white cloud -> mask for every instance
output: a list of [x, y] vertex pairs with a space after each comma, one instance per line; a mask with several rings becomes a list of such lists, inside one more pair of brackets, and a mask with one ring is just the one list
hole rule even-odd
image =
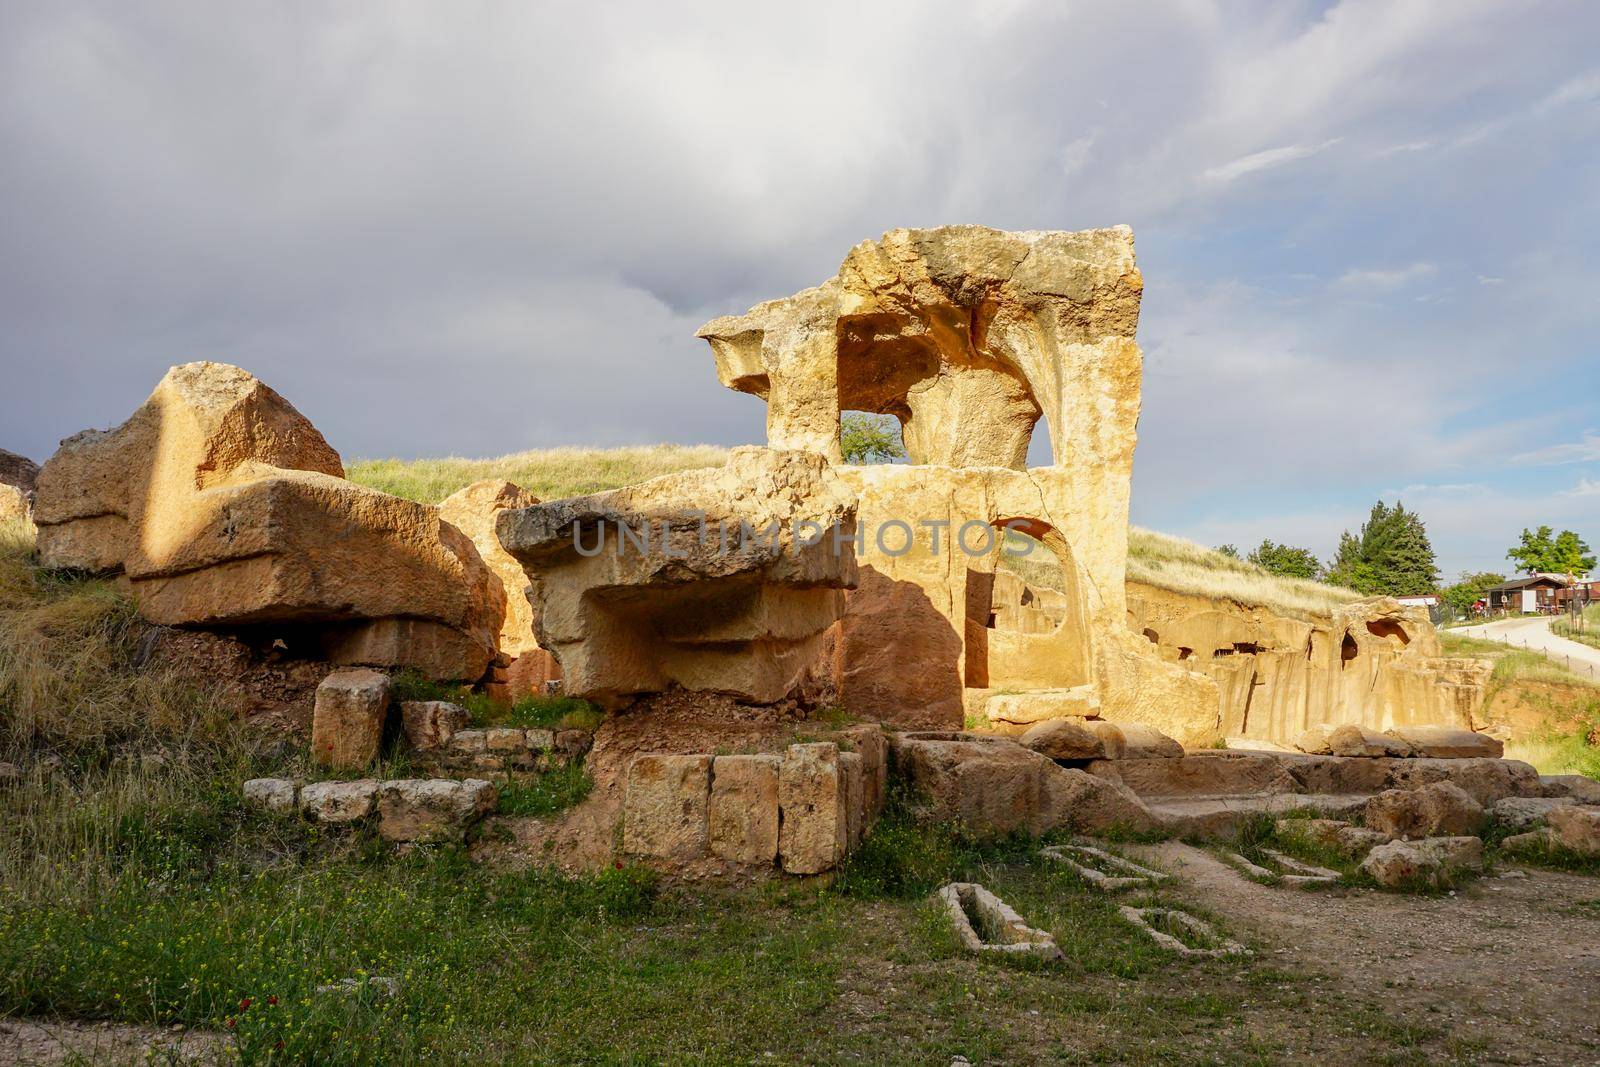
[[1600, 496], [1600, 481], [1593, 480], [1585, 476], [1580, 476], [1578, 483], [1570, 489], [1562, 491], [1560, 495], [1582, 497]]
[[1245, 175], [1273, 168], [1318, 154], [1337, 144], [1339, 139], [1335, 138], [1315, 145], [1291, 145], [1257, 151], [1205, 170], [1201, 176], [1209, 181], [1221, 183], [1231, 182]]
[[1600, 461], [1600, 431], [1585, 430], [1577, 442], [1567, 442], [1521, 453], [1511, 457], [1510, 462], [1515, 465], [1544, 466], [1583, 462]]
[[1383, 289], [1396, 289], [1421, 279], [1431, 277], [1437, 273], [1437, 268], [1433, 263], [1417, 262], [1403, 267], [1387, 268], [1352, 269], [1347, 271], [1337, 279], [1336, 284], [1341, 286]]

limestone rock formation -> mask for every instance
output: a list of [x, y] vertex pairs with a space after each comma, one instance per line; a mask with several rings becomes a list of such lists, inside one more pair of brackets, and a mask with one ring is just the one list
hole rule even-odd
[[1480, 729], [1490, 669], [1479, 661], [1444, 657], [1425, 611], [1382, 596], [1354, 601], [1319, 617], [1290, 618], [1271, 611], [1135, 583], [1128, 586], [1128, 628], [1143, 635], [1162, 659], [1207, 674], [1217, 685], [1223, 735], [1298, 746], [1307, 751], [1329, 753], [1330, 731], [1342, 727], [1337, 755], [1403, 755], [1409, 743], [1400, 731], [1423, 726]]
[[380, 672], [362, 669], [334, 671], [316, 690], [310, 754], [315, 762], [334, 768], [354, 770], [364, 769], [377, 756], [384, 724], [391, 700], [392, 688], [389, 678]]
[[1450, 885], [1454, 873], [1481, 869], [1483, 865], [1483, 843], [1478, 837], [1459, 836], [1431, 838], [1419, 841], [1397, 840], [1372, 848], [1359, 868], [1381, 885], [1391, 888], [1438, 888]]
[[1364, 820], [1367, 826], [1392, 838], [1424, 838], [1434, 836], [1463, 836], [1481, 832], [1487, 816], [1482, 805], [1457, 785], [1447, 781], [1437, 781], [1413, 790], [1403, 789], [1387, 790], [1371, 798], [1365, 806]]
[[539, 644], [560, 659], [567, 692], [611, 706], [671, 687], [728, 694], [753, 703], [773, 703], [826, 676], [830, 630], [844, 609], [843, 590], [855, 584], [856, 566], [851, 544], [855, 515], [854, 499], [823, 458], [811, 453], [736, 448], [726, 467], [672, 474], [623, 489], [498, 513], [498, 539], [527, 572]]
[[308, 421], [278, 394], [239, 368], [215, 363], [193, 363], [171, 369], [144, 405], [125, 424], [111, 431], [87, 431], [68, 439], [39, 473], [35, 514], [42, 560], [49, 566], [123, 573], [147, 619], [161, 624], [225, 627], [266, 624], [298, 627], [330, 661], [379, 666], [413, 666], [435, 677], [478, 680], [491, 659], [505, 603], [469, 539], [439, 517], [438, 509], [345, 482], [340, 458]]
[[527, 578], [520, 564], [501, 545], [495, 530], [496, 517], [502, 510], [526, 508], [540, 503], [533, 494], [506, 480], [487, 480], [474, 483], [449, 496], [439, 504], [440, 518], [460, 530], [470, 538], [495, 580], [501, 584], [506, 603], [506, 609], [497, 644], [499, 653], [514, 659], [539, 648], [533, 628], [533, 611], [527, 596]]
[[891, 738], [894, 770], [916, 799], [914, 812], [925, 821], [958, 824], [977, 836], [1001, 836], [1017, 832], [1039, 834], [1057, 827], [1071, 827], [1088, 832], [1118, 829], [1137, 831], [1157, 829], [1159, 822], [1132, 791], [1116, 782], [1058, 765], [1047, 757], [1006, 739], [966, 733], [910, 732]]
[[39, 467], [26, 457], [0, 449], [0, 523], [15, 521], [25, 523], [31, 521], [34, 493]]

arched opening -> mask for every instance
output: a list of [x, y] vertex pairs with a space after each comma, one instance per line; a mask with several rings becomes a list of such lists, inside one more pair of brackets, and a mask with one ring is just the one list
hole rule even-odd
[[1404, 627], [1398, 622], [1388, 619], [1380, 619], [1367, 622], [1366, 626], [1369, 632], [1375, 636], [1389, 641], [1398, 648], [1403, 648], [1409, 644], [1410, 639]]
[[1346, 630], [1341, 645], [1341, 665], [1346, 666], [1357, 658], [1359, 651], [1358, 643], [1352, 634]]
[[969, 552], [980, 538], [975, 534], [954, 549], [967, 554], [965, 682], [970, 688], [1069, 688], [1089, 681], [1089, 649], [1075, 562], [1063, 537], [1042, 519], [1004, 518], [991, 524], [990, 550], [976, 557]]

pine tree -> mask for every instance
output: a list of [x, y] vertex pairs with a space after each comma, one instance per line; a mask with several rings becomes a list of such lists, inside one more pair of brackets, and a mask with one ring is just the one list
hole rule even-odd
[[1329, 581], [1368, 594], [1402, 596], [1427, 594], [1435, 589], [1438, 576], [1435, 556], [1422, 521], [1416, 513], [1407, 511], [1400, 502], [1391, 508], [1380, 500], [1372, 508], [1368, 520], [1353, 537], [1347, 530], [1342, 534], [1335, 558], [1327, 576]]

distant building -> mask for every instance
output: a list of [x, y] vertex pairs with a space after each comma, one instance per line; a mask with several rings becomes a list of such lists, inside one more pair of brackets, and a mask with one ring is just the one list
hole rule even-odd
[[1402, 596], [1394, 598], [1400, 603], [1407, 606], [1432, 608], [1438, 606], [1441, 599], [1435, 595], [1417, 595], [1415, 596]]
[[1506, 611], [1516, 613], [1545, 613], [1563, 610], [1574, 596], [1582, 603], [1600, 601], [1600, 581], [1581, 579], [1569, 588], [1567, 576], [1544, 573], [1538, 573], [1490, 587], [1485, 593], [1490, 612]]

